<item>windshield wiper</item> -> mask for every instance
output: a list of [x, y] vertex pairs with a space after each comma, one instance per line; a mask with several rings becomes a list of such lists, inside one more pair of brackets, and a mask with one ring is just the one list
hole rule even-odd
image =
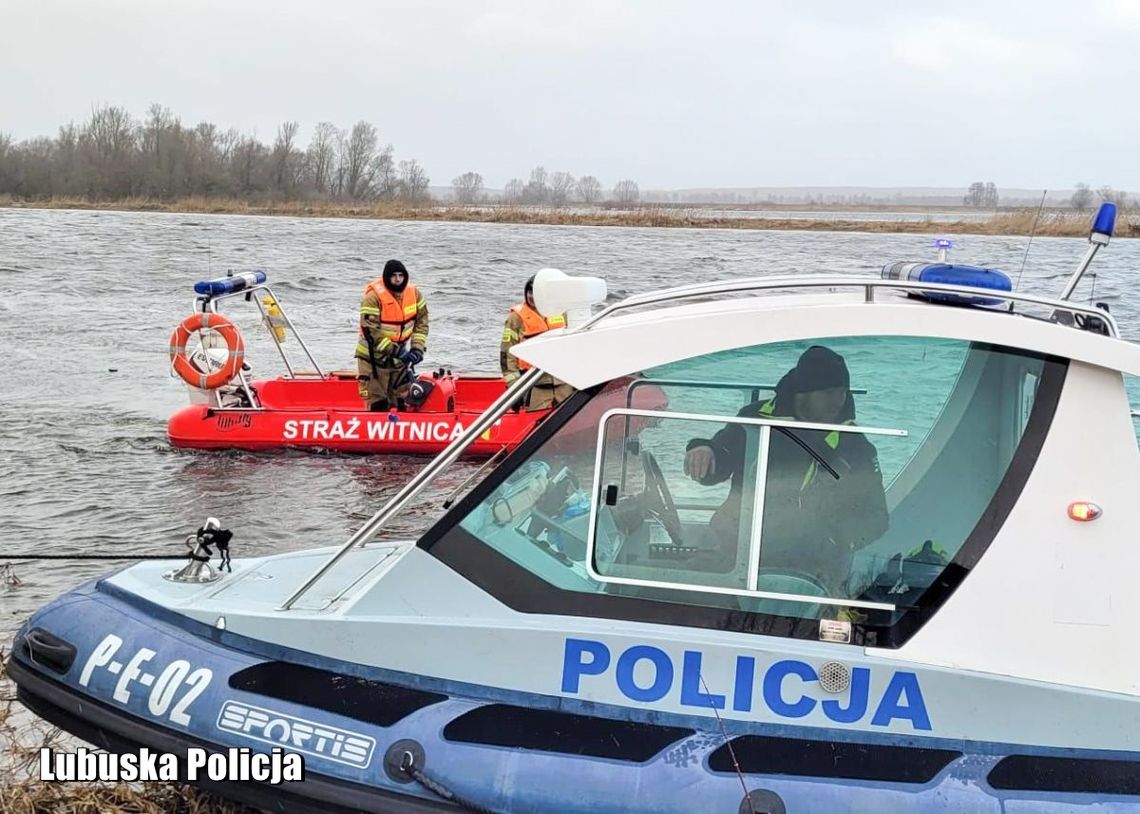
[[782, 426], [772, 426], [772, 429], [779, 431], [792, 440], [806, 452], [831, 475], [837, 480], [840, 478], [839, 473], [817, 452], [808, 444], [796, 435], [790, 428]]

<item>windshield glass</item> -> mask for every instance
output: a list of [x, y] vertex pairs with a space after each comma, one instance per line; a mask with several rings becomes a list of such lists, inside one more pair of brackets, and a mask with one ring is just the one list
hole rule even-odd
[[1034, 415], [1047, 428], [1059, 383], [1043, 405], [1037, 396], [1048, 370], [1063, 380], [1064, 362], [978, 343], [928, 338], [855, 337], [769, 344], [697, 357], [647, 371], [633, 379], [610, 383], [501, 482], [474, 500], [459, 525], [482, 544], [559, 590], [816, 620], [830, 618], [891, 624], [915, 604], [956, 559], [980, 555], [998, 527], [987, 528], [980, 544], [975, 531], [996, 498]]

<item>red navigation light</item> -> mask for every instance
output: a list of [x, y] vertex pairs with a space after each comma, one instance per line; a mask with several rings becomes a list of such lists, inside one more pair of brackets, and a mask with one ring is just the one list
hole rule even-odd
[[1077, 521], [1091, 521], [1097, 519], [1102, 514], [1102, 510], [1097, 504], [1086, 501], [1075, 501], [1068, 506], [1067, 514], [1070, 518]]

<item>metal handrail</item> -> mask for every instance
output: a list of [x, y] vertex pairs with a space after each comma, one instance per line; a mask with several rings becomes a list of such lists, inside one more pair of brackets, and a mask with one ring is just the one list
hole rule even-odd
[[[253, 299], [262, 315], [263, 319], [267, 318], [267, 314], [259, 298], [251, 296], [256, 292], [262, 290], [269, 294], [277, 305], [287, 326], [297, 340], [302, 350], [318, 376], [323, 377], [324, 373], [317, 362], [289, 317], [281, 301], [273, 292], [269, 285], [263, 283], [236, 291], [211, 296], [201, 300], [203, 310], [209, 307], [211, 311], [216, 311], [215, 304], [220, 300], [238, 296], [243, 296]], [[289, 378], [298, 378], [280, 341], [276, 336], [276, 332], [270, 329], [269, 333], [275, 344], [289, 375]]]
[[1102, 320], [1110, 327], [1112, 337], [1119, 337], [1119, 329], [1112, 315], [1101, 309], [1065, 301], [1012, 292], [1004, 292], [959, 285], [861, 277], [820, 275], [816, 277], [764, 277], [681, 286], [641, 295], [635, 295], [608, 306], [574, 330], [579, 331], [588, 330], [617, 313], [648, 305], [720, 295], [780, 289], [815, 288], [864, 288], [866, 302], [873, 302], [876, 289], [891, 289], [912, 292], [930, 291], [1001, 300], [1013, 304], [1020, 303], [1036, 305], [1076, 315], [1091, 316]]
[[354, 547], [368, 541], [378, 530], [460, 455], [464, 450], [510, 408], [543, 373], [539, 368], [529, 368], [473, 423], [469, 426], [422, 470], [418, 473], [380, 510], [371, 518], [300, 587], [282, 603], [278, 610], [286, 611]]

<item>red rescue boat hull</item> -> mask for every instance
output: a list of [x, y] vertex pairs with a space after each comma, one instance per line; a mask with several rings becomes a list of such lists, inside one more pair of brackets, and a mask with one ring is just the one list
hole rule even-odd
[[[372, 412], [363, 409], [354, 376], [333, 374], [322, 378], [281, 378], [252, 382], [262, 409], [218, 408], [200, 404], [190, 405], [174, 414], [168, 422], [168, 438], [177, 448], [263, 450], [294, 448], [370, 454], [433, 455], [440, 452], [506, 390], [500, 377], [444, 376], [432, 380], [435, 386], [419, 410]], [[465, 450], [466, 457], [486, 457], [518, 445], [551, 410], [507, 412], [491, 428]], [[663, 393], [653, 386], [636, 388], [636, 408], [662, 410], [667, 404]], [[599, 418], [606, 409], [626, 406], [622, 397], [615, 397], [588, 409], [597, 410]]]

